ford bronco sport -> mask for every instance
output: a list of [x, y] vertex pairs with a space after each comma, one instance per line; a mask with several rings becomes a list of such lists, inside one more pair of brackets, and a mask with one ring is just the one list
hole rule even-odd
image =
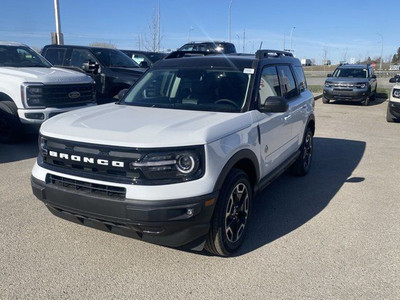
[[125, 234], [150, 242], [172, 247], [187, 247], [198, 250], [205, 249], [217, 255], [226, 256], [237, 250], [244, 240], [250, 219], [253, 196], [288, 168], [295, 174], [303, 177], [310, 169], [313, 150], [313, 136], [315, 128], [313, 96], [307, 87], [300, 61], [287, 52], [260, 49], [255, 55], [197, 55], [187, 52], [174, 52], [151, 68], [128, 92], [118, 103], [108, 104], [55, 117], [42, 125], [40, 132], [40, 153], [33, 169], [31, 181], [34, 194], [57, 216], [82, 224], [121, 234]]

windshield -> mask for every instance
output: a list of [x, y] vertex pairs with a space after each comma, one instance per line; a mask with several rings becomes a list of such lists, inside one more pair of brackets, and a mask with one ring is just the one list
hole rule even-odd
[[48, 62], [39, 54], [28, 47], [22, 46], [16, 46], [0, 45], [0, 66], [7, 67], [51, 67], [52, 65]]
[[112, 49], [97, 49], [95, 48], [91, 50], [94, 54], [105, 66], [110, 67], [134, 68], [139, 68], [139, 65], [135, 62], [129, 57], [125, 54], [118, 50]]
[[340, 68], [336, 69], [333, 75], [333, 77], [344, 77], [361, 78], [365, 78], [369, 77], [366, 75], [368, 74], [367, 69], [355, 68]]
[[148, 72], [133, 88], [126, 96], [122, 103], [129, 105], [194, 110], [234, 112], [240, 112], [245, 103], [249, 83], [250, 75], [237, 70], [186, 68], [184, 69], [154, 69]]

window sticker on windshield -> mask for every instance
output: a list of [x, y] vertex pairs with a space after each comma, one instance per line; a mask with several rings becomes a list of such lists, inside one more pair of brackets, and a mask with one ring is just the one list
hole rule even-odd
[[254, 69], [250, 68], [244, 68], [243, 73], [246, 74], [254, 74]]

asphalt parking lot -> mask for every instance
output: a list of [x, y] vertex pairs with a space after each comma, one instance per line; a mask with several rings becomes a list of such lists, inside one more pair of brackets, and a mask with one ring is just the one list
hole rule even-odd
[[237, 255], [229, 258], [219, 258], [204, 253], [186, 252], [154, 245], [88, 228], [56, 218], [31, 194], [30, 173], [37, 152], [36, 137], [31, 135], [25, 143], [13, 145], [0, 144], [0, 299], [272, 299], [400, 299], [400, 293], [400, 183], [400, 124], [385, 122], [387, 101], [379, 99], [367, 107], [343, 103], [324, 105], [319, 99], [316, 103], [317, 124], [312, 171], [306, 177], [298, 178], [285, 174], [263, 191], [256, 199], [247, 239]]

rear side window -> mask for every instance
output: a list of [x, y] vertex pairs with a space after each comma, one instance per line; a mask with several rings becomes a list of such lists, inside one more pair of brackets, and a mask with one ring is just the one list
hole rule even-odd
[[281, 96], [281, 92], [279, 82], [277, 71], [275, 67], [276, 66], [265, 67], [262, 73], [260, 81], [259, 94], [259, 98], [261, 105], [264, 105], [267, 98], [271, 96]]
[[280, 81], [282, 89], [282, 96], [288, 99], [292, 98], [298, 95], [298, 93], [297, 89], [293, 75], [289, 66], [279, 66], [277, 67], [278, 71], [278, 74]]
[[307, 89], [307, 85], [304, 73], [303, 68], [299, 66], [295, 66], [294, 68], [295, 74], [298, 84], [300, 92], [301, 92]]
[[65, 59], [66, 49], [58, 48], [49, 48], [51, 49], [47, 49], [45, 54], [45, 58], [49, 61], [54, 65], [63, 65], [64, 57]]
[[82, 68], [83, 63], [90, 61], [92, 62], [96, 62], [96, 60], [92, 54], [87, 50], [83, 49], [73, 49], [71, 56], [71, 58], [70, 65], [78, 68]]

